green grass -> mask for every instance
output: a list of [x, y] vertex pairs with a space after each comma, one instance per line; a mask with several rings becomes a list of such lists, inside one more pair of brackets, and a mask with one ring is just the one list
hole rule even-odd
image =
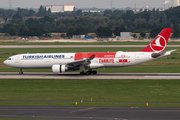
[[[129, 51], [131, 50], [138, 51], [144, 48], [4, 48], [6, 49], [2, 48], [4, 49], [0, 49], [0, 53], [1, 55], [5, 54], [5, 55], [21, 53], [62, 53], [77, 52], [106, 52], [108, 51], [110, 52], [123, 51], [121, 50], [125, 51]], [[174, 49], [176, 49], [175, 47]]]
[[[180, 86], [179, 88], [180, 80], [33, 80], [21, 79], [23, 80], [9, 79], [7, 80], [0, 80], [0, 86], [1, 84], [0, 93], [0, 100], [36, 100], [38, 101], [31, 101], [33, 102], [28, 101], [20, 102], [14, 101], [0, 102], [0, 105], [8, 105], [33, 106], [31, 105], [40, 106], [52, 105], [57, 106], [75, 106], [75, 102], [78, 102], [78, 106], [145, 106], [145, 103], [149, 103], [149, 106], [155, 106], [153, 107], [164, 106], [175, 107], [180, 106], [180, 101], [179, 103], [180, 95]], [[82, 97], [84, 102], [81, 104]], [[50, 102], [52, 101], [60, 101], [58, 102]], [[91, 103], [91, 97], [93, 101]], [[39, 99], [42, 102], [38, 102]]]
[[[118, 103], [114, 102], [116, 103], [111, 102], [107, 103], [90, 102], [77, 102], [77, 106], [75, 103], [76, 102], [0, 102], [0, 105], [3, 106], [71, 106], [88, 107], [147, 107], [146, 104], [147, 103]], [[178, 103], [148, 103], [148, 107], [180, 107], [180, 104]]]
[[[156, 60], [139, 65], [130, 67], [120, 68], [112, 68], [100, 69], [96, 70], [99, 72], [103, 72], [124, 73], [124, 72], [137, 73], [139, 72], [144, 73], [148, 72], [149, 73], [160, 73], [158, 72], [165, 73], [179, 73], [180, 69], [179, 64], [180, 66], [180, 49], [176, 48], [167, 48], [166, 50], [178, 49], [176, 50], [178, 51], [173, 52], [172, 55], [161, 58]], [[7, 59], [9, 57], [16, 54], [27, 53], [58, 53], [79, 52], [105, 52], [110, 51], [108, 52], [125, 51], [131, 51], [129, 50], [138, 51], [142, 49], [143, 48], [39, 48], [32, 48], [34, 49], [26, 48], [14, 48], [10, 49], [0, 49], [0, 72], [16, 72], [20, 71], [18, 69], [9, 67], [3, 64], [3, 61]], [[26, 70], [22, 70], [25, 72], [51, 72], [51, 69], [28, 69]]]

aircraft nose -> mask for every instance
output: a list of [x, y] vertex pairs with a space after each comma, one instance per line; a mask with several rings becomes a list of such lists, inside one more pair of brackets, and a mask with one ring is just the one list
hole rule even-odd
[[6, 59], [3, 63], [6, 65], [8, 65], [8, 61]]

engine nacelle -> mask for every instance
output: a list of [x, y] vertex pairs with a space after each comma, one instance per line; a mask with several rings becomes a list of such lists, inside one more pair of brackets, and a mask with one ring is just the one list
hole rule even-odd
[[52, 72], [55, 73], [63, 73], [67, 71], [67, 67], [64, 65], [53, 65], [52, 68]]

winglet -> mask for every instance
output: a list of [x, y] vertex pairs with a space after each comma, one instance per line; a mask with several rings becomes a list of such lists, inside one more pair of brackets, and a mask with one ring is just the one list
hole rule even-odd
[[165, 48], [171, 33], [172, 29], [173, 28], [166, 28], [162, 30], [157, 36], [147, 47], [140, 51], [138, 52], [159, 52], [164, 51]]
[[88, 58], [91, 60], [95, 58], [95, 57], [94, 53], [93, 55]]

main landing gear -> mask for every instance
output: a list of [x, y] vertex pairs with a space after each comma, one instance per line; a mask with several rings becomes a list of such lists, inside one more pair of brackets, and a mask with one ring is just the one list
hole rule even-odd
[[83, 71], [79, 73], [81, 74], [79, 75], [88, 75], [95, 74], [93, 75], [97, 74], [97, 71], [93, 70], [95, 71], [90, 70], [86, 72]]
[[19, 72], [20, 70], [19, 75], [22, 75], [23, 74], [22, 69], [21, 67], [19, 70]]

